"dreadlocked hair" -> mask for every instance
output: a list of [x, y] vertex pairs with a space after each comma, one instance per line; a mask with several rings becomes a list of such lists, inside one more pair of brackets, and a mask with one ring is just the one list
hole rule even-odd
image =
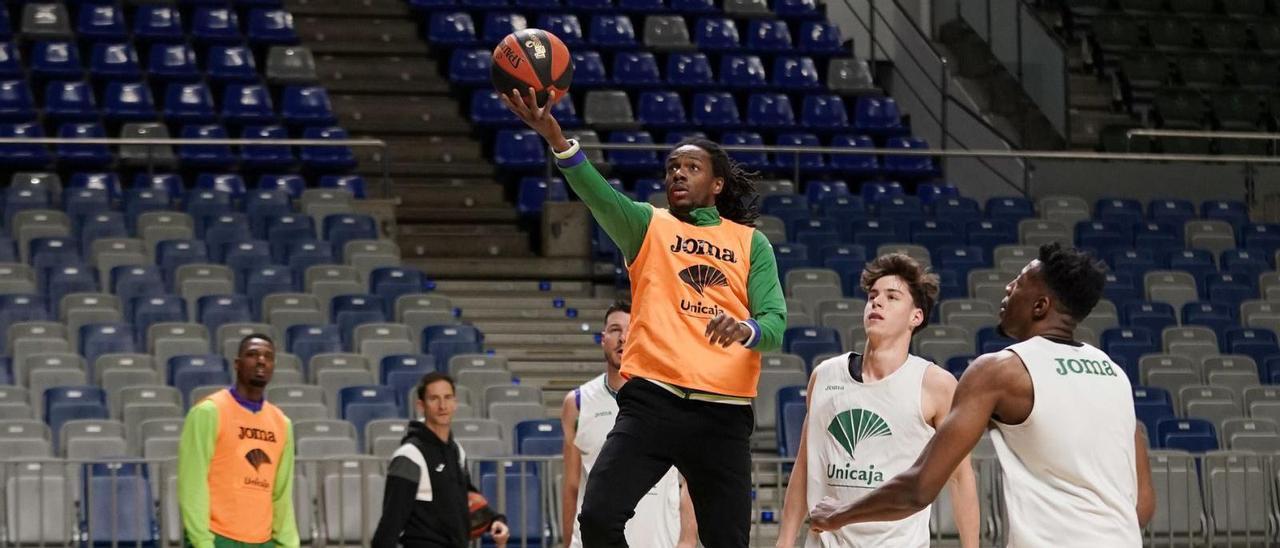
[[745, 169], [731, 158], [717, 143], [705, 138], [693, 137], [681, 141], [675, 148], [687, 145], [695, 146], [707, 152], [711, 159], [713, 177], [724, 178], [724, 186], [716, 198], [716, 206], [721, 217], [746, 226], [754, 226], [759, 216], [760, 198], [755, 183], [758, 173]]

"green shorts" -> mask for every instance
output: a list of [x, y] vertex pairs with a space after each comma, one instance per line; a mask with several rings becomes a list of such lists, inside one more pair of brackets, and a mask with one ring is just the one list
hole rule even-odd
[[[247, 543], [234, 540], [214, 534], [214, 548], [275, 548], [275, 541], [269, 541], [262, 543]], [[192, 548], [190, 542], [186, 539], [184, 534], [184, 548]]]

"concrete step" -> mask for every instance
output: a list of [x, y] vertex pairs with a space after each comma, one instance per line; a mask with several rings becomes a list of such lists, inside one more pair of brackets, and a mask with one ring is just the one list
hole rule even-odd
[[570, 295], [587, 296], [591, 294], [591, 284], [586, 282], [566, 281], [550, 282], [546, 288], [542, 287], [541, 282], [531, 281], [496, 280], [445, 280], [437, 282], [436, 290], [450, 295], [467, 296], [519, 296], [540, 298], [546, 295], [566, 296]]
[[321, 80], [330, 91], [336, 93], [400, 94], [409, 95], [443, 95], [449, 92], [448, 81], [442, 77], [437, 64], [431, 59], [420, 56], [381, 56], [371, 60], [370, 55], [328, 54], [317, 57], [317, 70]]
[[[463, 320], [468, 321], [497, 320], [509, 320], [516, 319], [546, 321], [566, 319], [567, 315], [566, 311], [562, 309], [540, 309], [518, 310], [496, 308], [494, 309], [469, 309], [463, 311]], [[606, 308], [590, 308], [588, 309], [576, 309], [577, 317], [587, 320], [594, 318], [602, 318]]]
[[385, 136], [392, 133], [403, 134], [421, 134], [429, 132], [438, 135], [469, 135], [472, 129], [469, 120], [461, 116], [456, 104], [449, 99], [440, 97], [365, 95], [340, 94], [332, 97], [334, 109], [338, 113], [341, 125], [351, 131], [373, 132]]
[[485, 344], [500, 345], [521, 345], [527, 347], [550, 346], [561, 348], [571, 349], [579, 347], [584, 348], [598, 348], [598, 344], [594, 340], [594, 336], [589, 333], [563, 334], [555, 333], [542, 333], [538, 334], [522, 333], [491, 333], [485, 332]]
[[1072, 125], [1071, 145], [1075, 148], [1079, 148], [1092, 150], [1098, 144], [1101, 131], [1108, 125], [1132, 123], [1132, 119], [1126, 114], [1112, 113], [1112, 112], [1073, 108], [1071, 113]]
[[1091, 75], [1073, 74], [1070, 78], [1071, 105], [1076, 108], [1101, 109], [1110, 109], [1112, 101], [1111, 94], [1112, 90], [1109, 82], [1102, 81]]
[[567, 320], [531, 322], [525, 321], [473, 321], [472, 324], [486, 334], [542, 334], [584, 335], [593, 336], [603, 330], [603, 321], [576, 321], [572, 319]]
[[[374, 134], [388, 143], [389, 170], [392, 175], [418, 175], [429, 173], [444, 177], [474, 177], [492, 180], [495, 174], [494, 166], [483, 155], [481, 144], [471, 139], [457, 136], [423, 135], [408, 136], [385, 134]], [[382, 170], [383, 151], [375, 148], [354, 149], [365, 170]]]
[[408, 17], [399, 18], [395, 17], [370, 19], [363, 18], [316, 16], [295, 17], [295, 26], [302, 41], [316, 54], [340, 53], [378, 55], [396, 55], [425, 57], [430, 53], [427, 45], [418, 36], [418, 24]]
[[403, 260], [404, 264], [420, 269], [435, 278], [474, 279], [491, 279], [497, 273], [501, 273], [506, 277], [512, 279], [535, 279], [580, 280], [592, 277], [596, 272], [596, 267], [591, 260], [584, 258], [543, 258], [539, 257], [519, 258], [494, 257], [478, 258], [414, 258], [408, 257]]
[[531, 247], [528, 235], [520, 232], [474, 235], [462, 238], [434, 235], [401, 235], [396, 239], [404, 258], [424, 257], [429, 258], [452, 257], [531, 257], [535, 255]]
[[481, 205], [472, 207], [422, 207], [402, 206], [397, 209], [397, 216], [403, 222], [426, 222], [437, 221], [447, 223], [514, 223], [520, 218], [512, 205]]
[[549, 364], [554, 363], [564, 368], [566, 372], [574, 372], [578, 366], [572, 364], [598, 363], [603, 359], [599, 346], [589, 347], [569, 347], [560, 349], [540, 347], [534, 348], [519, 346], [504, 347], [503, 354], [508, 358], [509, 366], [516, 363], [528, 364], [539, 363]]
[[294, 16], [311, 15], [339, 15], [349, 17], [409, 17], [411, 13], [407, 2], [400, 0], [286, 0], [285, 6]]
[[468, 236], [498, 234], [508, 234], [520, 231], [515, 225], [501, 224], [399, 224], [398, 228], [398, 235], [413, 235], [458, 236]]
[[[580, 310], [589, 309], [607, 309], [613, 302], [608, 299], [599, 299], [588, 297], [548, 295], [543, 296], [525, 297], [499, 296], [495, 297], [450, 297], [454, 305], [467, 309], [473, 308], [504, 309], [535, 309], [539, 308], [558, 309], [565, 309], [572, 308]], [[563, 302], [560, 306], [555, 305], [558, 298]]]

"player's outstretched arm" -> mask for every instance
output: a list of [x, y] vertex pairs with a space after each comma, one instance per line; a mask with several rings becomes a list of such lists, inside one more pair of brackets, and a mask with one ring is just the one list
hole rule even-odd
[[1139, 527], [1144, 530], [1150, 522], [1156, 509], [1155, 495], [1151, 477], [1150, 463], [1147, 449], [1148, 443], [1140, 429], [1135, 428], [1135, 447], [1137, 486], [1137, 501], [1136, 508]]
[[500, 95], [502, 102], [519, 118], [548, 142], [557, 157], [557, 165], [575, 194], [585, 203], [600, 226], [618, 246], [628, 261], [634, 260], [638, 253], [653, 213], [652, 205], [633, 201], [613, 188], [586, 158], [585, 154], [566, 138], [551, 111], [555, 103], [563, 99], [565, 95], [553, 89], [549, 90], [546, 104], [538, 106], [531, 87], [527, 93], [518, 93], [514, 89]]
[[[978, 500], [975, 475], [970, 458], [966, 456], [952, 474], [945, 487], [950, 491], [953, 513], [953, 519], [957, 529], [962, 548], [978, 548], [980, 535], [980, 511]], [[924, 407], [929, 425], [937, 429], [949, 414], [953, 406], [955, 393], [958, 383], [953, 374], [935, 365], [927, 369], [924, 382]]]
[[825, 500], [810, 511], [813, 528], [823, 530], [833, 530], [848, 524], [873, 521], [894, 521], [913, 515], [932, 502], [960, 464], [978, 443], [1000, 400], [1005, 382], [1000, 354], [988, 354], [975, 360], [958, 384], [951, 410], [917, 460], [908, 470], [898, 475], [856, 503], [845, 504], [832, 500]]
[[[776, 543], [776, 548], [792, 548], [801, 529], [803, 522], [807, 516], [807, 480], [808, 476], [807, 461], [807, 447], [808, 413], [810, 398], [806, 398], [806, 414], [803, 424], [796, 458], [792, 468], [785, 495], [780, 521], [779, 533]], [[808, 384], [806, 394], [812, 394], [815, 376], [811, 375]]]
[[577, 404], [577, 390], [567, 393], [562, 406], [561, 419], [564, 436], [563, 449], [563, 464], [561, 516], [562, 536], [566, 547], [571, 545], [574, 531], [574, 522], [577, 512], [577, 503], [579, 490], [581, 486], [581, 457], [574, 443], [579, 410]]

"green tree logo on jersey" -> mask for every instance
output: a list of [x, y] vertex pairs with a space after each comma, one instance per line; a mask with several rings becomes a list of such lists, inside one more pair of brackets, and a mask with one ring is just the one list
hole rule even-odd
[[827, 429], [835, 439], [848, 453], [853, 460], [856, 445], [863, 440], [874, 437], [887, 437], [893, 435], [886, 421], [875, 413], [866, 409], [854, 408], [838, 414], [834, 417]]

